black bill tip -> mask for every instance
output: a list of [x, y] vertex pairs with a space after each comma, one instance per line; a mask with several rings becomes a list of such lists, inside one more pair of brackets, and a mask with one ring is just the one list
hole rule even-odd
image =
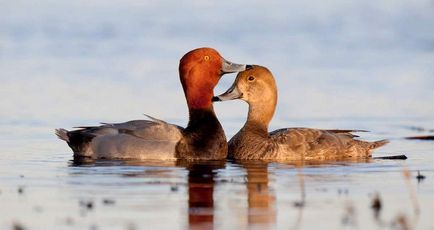
[[212, 102], [214, 102], [221, 101], [219, 97], [215, 96], [212, 98]]
[[253, 69], [254, 66], [252, 65], [246, 65], [246, 70]]

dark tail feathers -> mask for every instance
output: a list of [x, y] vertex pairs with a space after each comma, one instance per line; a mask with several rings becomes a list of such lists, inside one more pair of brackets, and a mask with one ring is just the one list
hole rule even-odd
[[63, 140], [64, 141], [69, 142], [69, 140], [68, 131], [66, 129], [60, 128], [59, 129], [55, 129], [55, 133], [59, 139]]
[[385, 144], [389, 143], [389, 140], [385, 139], [386, 140], [382, 140], [373, 142], [370, 143], [370, 149], [373, 149], [378, 148], [385, 145]]

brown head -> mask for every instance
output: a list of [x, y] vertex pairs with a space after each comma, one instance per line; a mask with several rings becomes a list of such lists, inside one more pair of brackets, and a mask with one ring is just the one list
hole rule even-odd
[[253, 122], [263, 124], [267, 126], [274, 114], [277, 101], [277, 89], [274, 77], [268, 69], [262, 66], [254, 65], [253, 67], [238, 74], [233, 84], [225, 93], [213, 98], [213, 101], [221, 101], [239, 99], [246, 101], [249, 105], [249, 111], [248, 122]]
[[246, 65], [235, 64], [226, 60], [215, 50], [211, 48], [198, 48], [187, 53], [181, 58], [179, 68], [180, 78], [183, 88], [189, 109], [204, 109], [211, 108], [212, 104], [213, 91], [218, 82], [223, 74], [242, 71], [246, 69]]

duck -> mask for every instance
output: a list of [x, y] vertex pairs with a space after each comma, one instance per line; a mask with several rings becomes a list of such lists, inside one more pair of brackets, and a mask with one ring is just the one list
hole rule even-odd
[[57, 137], [66, 142], [73, 151], [74, 158], [103, 159], [127, 159], [156, 160], [181, 159], [188, 160], [210, 160], [225, 159], [227, 155], [227, 142], [225, 134], [221, 125], [215, 114], [212, 102], [215, 87], [223, 74], [238, 72], [246, 69], [251, 65], [239, 64], [228, 61], [221, 56], [217, 50], [207, 47], [202, 47], [188, 52], [181, 58], [179, 66], [179, 75], [189, 111], [189, 120], [186, 128], [148, 116], [146, 120], [134, 120], [121, 123], [102, 123], [97, 126], [81, 126], [71, 131], [61, 128], [54, 130]]
[[352, 133], [363, 130], [328, 130], [308, 128], [284, 128], [269, 132], [268, 129], [269, 124], [275, 112], [278, 97], [276, 83], [272, 73], [266, 67], [254, 65], [247, 70], [238, 73], [234, 82], [230, 88], [224, 93], [213, 98], [214, 102], [240, 99], [248, 103], [248, 114], [247, 119], [243, 127], [230, 140], [228, 144], [228, 158], [243, 160], [324, 160], [355, 159], [368, 158], [372, 156], [372, 151], [377, 148], [386, 144], [388, 140], [383, 140], [371, 142], [355, 139], [357, 136]]

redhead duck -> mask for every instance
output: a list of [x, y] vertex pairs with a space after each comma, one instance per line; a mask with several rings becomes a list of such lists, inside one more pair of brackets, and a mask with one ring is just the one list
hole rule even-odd
[[218, 52], [211, 48], [199, 48], [189, 52], [181, 58], [179, 68], [180, 80], [184, 91], [189, 111], [189, 121], [186, 129], [148, 116], [151, 120], [135, 120], [122, 123], [112, 124], [103, 123], [101, 126], [81, 127], [77, 130], [69, 131], [62, 129], [57, 129], [56, 134], [60, 139], [66, 141], [73, 151], [75, 157], [87, 157], [95, 159], [185, 159], [189, 160], [200, 159], [206, 160], [211, 159], [225, 159], [227, 155], [227, 144], [224, 132], [215, 114], [212, 104], [213, 90], [223, 74], [241, 71], [246, 69], [246, 65], [232, 63], [222, 58]]
[[253, 66], [253, 67], [238, 74], [235, 81], [231, 87], [223, 94], [213, 98], [213, 101], [221, 101], [237, 99], [241, 99], [247, 102], [249, 106], [248, 118], [245, 124], [242, 128], [229, 142], [229, 158], [242, 159], [285, 160], [317, 160], [359, 158], [366, 158], [371, 156], [372, 150], [389, 142], [385, 140], [373, 142], [368, 142], [354, 139], [356, 136], [350, 133], [358, 130], [325, 130], [305, 128], [285, 128], [268, 133], [268, 126], [274, 114], [277, 100], [277, 91], [275, 81], [273, 75], [267, 68], [260, 66]]

